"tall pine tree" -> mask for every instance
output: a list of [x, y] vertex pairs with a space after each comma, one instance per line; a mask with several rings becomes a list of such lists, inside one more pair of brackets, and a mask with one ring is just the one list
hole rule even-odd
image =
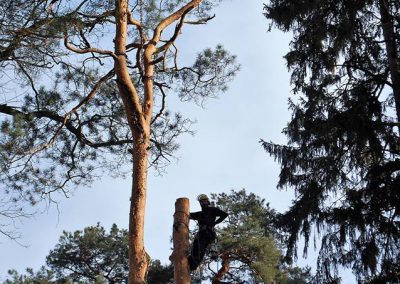
[[214, 49], [208, 48], [199, 53], [192, 65], [184, 64], [178, 58], [179, 45], [176, 39], [182, 34], [183, 26], [204, 24], [213, 18], [211, 10], [220, 0], [113, 0], [84, 0], [74, 1], [60, 0], [27, 2], [20, 0], [13, 1], [7, 0], [0, 3], [1, 18], [0, 39], [0, 64], [7, 65], [13, 93], [4, 94], [0, 104], [0, 189], [7, 193], [11, 201], [29, 201], [33, 204], [44, 197], [52, 198], [54, 192], [66, 193], [77, 185], [86, 185], [107, 172], [114, 177], [129, 173], [132, 179], [129, 219], [129, 284], [140, 284], [144, 282], [147, 264], [144, 242], [144, 226], [148, 167], [165, 165], [178, 147], [177, 138], [180, 134], [189, 132], [191, 121], [177, 112], [171, 115], [170, 97], [174, 95], [182, 100], [200, 102], [225, 90], [239, 68], [234, 57], [219, 45]]
[[[212, 194], [212, 199], [218, 207], [229, 213], [229, 217], [223, 222], [224, 226], [217, 231], [218, 241], [218, 259], [213, 259], [206, 256], [204, 263], [204, 274], [211, 280], [213, 284], [232, 283], [275, 283], [287, 284], [294, 283], [298, 284], [307, 283], [311, 278], [308, 268], [304, 269], [287, 266], [282, 263], [281, 249], [282, 245], [276, 235], [275, 220], [276, 213], [265, 200], [253, 193], [249, 193], [244, 189], [236, 191], [233, 190], [229, 193]], [[209, 265], [215, 261], [221, 262], [221, 266], [214, 271], [216, 265]], [[209, 255], [216, 257], [215, 253], [209, 253]]]
[[339, 283], [337, 268], [341, 266], [352, 268], [358, 280], [368, 283], [392, 283], [400, 281], [400, 174], [400, 146], [399, 142], [400, 94], [400, 2], [391, 0], [354, 0], [348, 1], [326, 0], [306, 0], [302, 1], [272, 0], [265, 7], [265, 14], [271, 25], [293, 33], [290, 52], [285, 56], [290, 71], [295, 98], [289, 101], [292, 117], [284, 131], [288, 139], [288, 145], [277, 145], [272, 142], [262, 141], [263, 146], [269, 154], [280, 162], [281, 170], [278, 187], [293, 187], [296, 193], [296, 197], [291, 207], [280, 219], [280, 225], [287, 233], [287, 257], [297, 257], [297, 245], [300, 235], [305, 238], [305, 254], [313, 229], [322, 236], [318, 262], [318, 280], [324, 283]]
[[[124, 229], [120, 229], [114, 223], [108, 233], [99, 223], [95, 226], [88, 226], [83, 229], [72, 232], [64, 231], [55, 247], [51, 250], [46, 258], [46, 265], [41, 267], [36, 273], [32, 268], [27, 268], [25, 273], [20, 273], [14, 269], [10, 269], [8, 279], [1, 283], [6, 284], [70, 284], [74, 283], [79, 284], [106, 284], [127, 283], [128, 279], [128, 231]], [[158, 260], [150, 260], [146, 276], [146, 284], [165, 284], [173, 282], [173, 270], [171, 265], [164, 265]]]

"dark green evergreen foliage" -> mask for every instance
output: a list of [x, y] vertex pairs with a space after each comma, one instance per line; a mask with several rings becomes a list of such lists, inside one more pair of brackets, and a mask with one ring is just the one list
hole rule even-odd
[[291, 80], [296, 98], [289, 101], [292, 118], [283, 132], [288, 137], [288, 145], [278, 145], [271, 142], [262, 141], [265, 150], [282, 164], [278, 188], [293, 187], [296, 192], [296, 198], [288, 211], [280, 217], [280, 226], [287, 235], [287, 258], [297, 257], [297, 242], [301, 235], [306, 239], [305, 254], [314, 228], [316, 234], [321, 234], [321, 246], [318, 262], [318, 281], [322, 283], [338, 283], [337, 266], [351, 267], [358, 280], [373, 283], [400, 282], [400, 217], [400, 149], [399, 145], [400, 83], [398, 79], [400, 75], [400, 5], [398, 1], [335, 1], [331, 0], [301, 1], [275, 0], [265, 6], [265, 16], [281, 30], [294, 32], [290, 51], [285, 57], [292, 76]]
[[110, 283], [123, 283], [127, 281], [128, 269], [128, 234], [126, 230], [120, 229], [114, 224], [108, 234], [103, 227], [99, 225], [92, 227], [87, 227], [82, 231], [75, 231], [74, 233], [64, 232], [55, 248], [50, 251], [46, 261], [48, 266], [56, 273], [58, 278], [63, 277], [67, 277], [77, 281], [94, 282], [100, 275]]
[[[206, 98], [227, 90], [227, 85], [224, 81], [228, 78], [232, 78], [238, 70], [235, 68], [226, 68], [226, 66], [235, 65], [236, 56], [231, 56], [221, 45], [217, 45], [215, 51], [209, 48], [206, 49], [197, 55], [196, 60], [191, 68], [187, 68], [176, 74], [175, 78], [179, 80], [180, 86], [178, 91], [180, 98], [186, 101], [193, 100], [198, 103], [203, 101]], [[198, 80], [203, 77], [205, 79]]]
[[173, 268], [171, 264], [167, 265], [162, 265], [160, 261], [158, 260], [152, 260], [150, 263], [149, 269], [147, 277], [147, 284], [170, 284], [174, 283], [174, 273]]
[[[70, 232], [64, 231], [55, 248], [51, 250], [46, 259], [47, 266], [43, 266], [37, 273], [31, 269], [27, 269], [25, 274], [20, 274], [14, 270], [9, 270], [9, 279], [4, 282], [4, 284], [70, 284], [74, 283], [79, 284], [88, 284], [92, 283], [99, 284], [126, 283], [128, 278], [128, 234], [127, 230], [118, 228], [115, 223], [107, 233], [103, 226], [98, 225], [87, 227], [80, 231]], [[147, 284], [168, 284], [173, 283], [173, 269], [171, 265], [162, 265], [159, 260], [151, 260], [148, 271], [147, 278]]]
[[[220, 256], [222, 260], [230, 263], [230, 268], [223, 278], [224, 283], [271, 283], [271, 281], [277, 281], [277, 283], [294, 283], [290, 280], [297, 279], [306, 280], [310, 273], [297, 268], [297, 270], [281, 265], [281, 255], [279, 244], [275, 238], [276, 229], [274, 223], [276, 212], [270, 208], [269, 203], [265, 204], [265, 200], [252, 193], [247, 193], [244, 189], [239, 191], [232, 190], [229, 194], [225, 193], [210, 195], [217, 206], [229, 214], [228, 218], [224, 222], [225, 226], [218, 230], [218, 242], [220, 246]], [[216, 272], [211, 270], [207, 272], [211, 279], [215, 276]], [[212, 260], [206, 258], [206, 264]], [[300, 272], [304, 272], [303, 276]]]
[[[4, 201], [36, 203], [44, 198], [55, 199], [55, 192], [66, 194], [78, 185], [85, 186], [105, 174], [115, 177], [124, 176], [131, 171], [132, 157], [130, 153], [132, 146], [132, 135], [126, 119], [126, 111], [119, 96], [113, 72], [114, 62], [111, 54], [86, 53], [74, 54], [73, 49], [95, 48], [113, 51], [113, 36], [115, 32], [114, 1], [103, 0], [59, 1], [6, 1], [0, 3], [1, 18], [0, 33], [0, 65], [8, 68], [8, 77], [0, 80], [3, 90], [14, 89], [3, 94], [4, 100], [0, 102], [0, 190], [8, 194]], [[175, 95], [184, 100], [193, 100], [201, 104], [205, 98], [215, 96], [217, 91], [224, 91], [238, 69], [235, 58], [220, 46], [200, 52], [192, 65], [178, 66], [176, 46], [157, 51], [154, 59], [155, 69], [154, 84], [155, 106], [151, 128], [151, 165], [162, 172], [179, 147], [177, 140], [181, 134], [191, 133], [192, 120], [184, 117], [169, 104], [168, 97]], [[165, 1], [143, 1], [143, 5], [138, 5], [139, 1], [131, 1], [130, 8], [133, 18], [144, 21], [143, 32], [149, 37], [160, 20], [183, 5], [182, 1], [169, 0]], [[132, 28], [126, 57], [129, 61], [132, 79], [139, 94], [143, 93], [143, 73], [139, 33]], [[189, 22], [204, 23], [211, 19], [210, 9], [220, 1], [204, 0], [199, 7], [190, 12], [185, 19]], [[169, 31], [162, 35], [168, 41]]]
[[231, 235], [241, 235], [252, 230], [263, 230], [259, 234], [274, 236], [276, 229], [274, 224], [276, 213], [274, 209], [270, 208], [269, 203], [265, 204], [265, 200], [253, 193], [247, 193], [245, 189], [237, 191], [231, 190], [230, 194], [224, 193], [218, 194], [212, 194], [212, 199], [216, 204], [216, 205], [229, 214], [228, 221], [228, 226], [224, 228], [225, 233], [233, 232]]
[[[55, 273], [43, 266], [36, 272], [34, 272], [33, 269], [29, 268], [26, 269], [26, 274], [20, 274], [15, 270], [8, 270], [9, 278], [2, 283], [4, 284], [73, 284], [71, 283], [78, 284], [83, 284], [83, 282], [74, 282], [70, 279], [55, 279]], [[103, 284], [99, 282], [95, 284]]]
[[264, 201], [253, 193], [247, 194], [244, 189], [237, 192], [231, 191], [231, 194], [224, 193], [212, 196], [218, 206], [229, 214], [227, 226], [222, 229], [219, 234], [222, 251], [226, 251], [231, 261], [237, 263], [237, 265], [232, 265], [229, 275], [226, 280], [235, 282], [246, 281], [257, 283], [261, 281], [270, 282], [275, 279], [280, 257], [280, 252], [274, 239], [267, 231], [274, 231], [271, 227], [272, 223], [270, 222], [274, 215], [274, 213]]
[[278, 273], [277, 279], [277, 283], [282, 284], [303, 284], [312, 283], [313, 279], [313, 277], [311, 273], [311, 268], [309, 267], [301, 269], [302, 268], [296, 267], [286, 267], [284, 265]]
[[25, 275], [20, 275], [17, 271], [12, 269], [8, 271], [9, 276], [12, 279], [8, 279], [2, 283], [7, 284], [20, 284], [39, 283], [44, 284], [51, 283], [52, 275], [52, 274], [47, 272], [43, 266], [40, 271], [35, 274], [32, 269], [28, 268], [29, 269], [26, 269], [27, 274]]
[[[57, 43], [53, 40], [54, 33], [54, 29], [48, 27], [52, 19], [48, 9], [48, 1], [42, 0], [23, 1], [19, 0], [3, 0], [0, 4], [0, 66], [3, 68], [10, 67], [7, 65], [16, 65], [20, 64], [20, 67], [25, 67], [27, 68], [35, 66], [39, 67], [50, 67], [49, 54], [56, 53]], [[4, 68], [1, 72], [5, 72]]]

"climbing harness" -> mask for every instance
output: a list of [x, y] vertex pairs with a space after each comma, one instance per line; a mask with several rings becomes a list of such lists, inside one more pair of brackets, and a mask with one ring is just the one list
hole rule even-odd
[[[198, 236], [200, 231], [203, 231], [208, 230], [213, 236], [213, 241], [210, 243], [205, 252], [205, 256], [209, 256], [211, 260], [215, 261], [218, 259], [220, 251], [220, 246], [218, 238], [216, 232], [215, 233], [215, 228], [206, 226], [200, 226], [197, 221], [197, 227], [199, 228], [196, 232], [195, 230], [194, 236]], [[191, 245], [190, 251], [193, 251], [193, 246], [197, 245], [197, 251], [200, 252], [200, 241], [198, 238], [196, 242], [196, 237], [195, 237]]]

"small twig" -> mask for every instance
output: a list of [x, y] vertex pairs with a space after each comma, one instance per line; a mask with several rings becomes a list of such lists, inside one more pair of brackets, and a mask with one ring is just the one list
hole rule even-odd
[[163, 84], [155, 82], [154, 81], [154, 85], [156, 85], [160, 90], [162, 94], [162, 105], [159, 112], [157, 114], [152, 120], [151, 123], [152, 124], [162, 115], [165, 109], [165, 105], [166, 95], [163, 89]]
[[207, 24], [207, 22], [215, 18], [216, 17], [215, 13], [213, 16], [202, 19], [200, 19], [197, 21], [187, 21], [183, 22], [186, 24], [197, 25]]

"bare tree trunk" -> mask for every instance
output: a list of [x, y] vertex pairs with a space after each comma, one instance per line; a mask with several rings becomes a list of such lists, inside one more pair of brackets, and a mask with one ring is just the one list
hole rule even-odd
[[129, 219], [129, 269], [128, 284], [144, 284], [145, 280], [148, 264], [144, 247], [144, 221], [146, 197], [147, 177], [147, 163], [149, 143], [149, 134], [151, 114], [152, 108], [147, 107], [147, 113], [150, 113], [148, 121], [146, 121], [142, 106], [140, 102], [136, 89], [131, 80], [127, 66], [126, 51], [128, 0], [116, 0], [116, 25], [115, 48], [115, 53], [118, 57], [115, 61], [115, 72], [120, 95], [122, 99], [133, 138], [132, 153], [133, 162], [132, 185]]
[[146, 199], [147, 169], [147, 156], [148, 154], [147, 149], [148, 143], [142, 140], [142, 135], [138, 135], [134, 140], [135, 140], [133, 147], [133, 181], [130, 206], [129, 225], [129, 284], [140, 284], [145, 283], [145, 279], [148, 267], [148, 263], [144, 246], [144, 223]]
[[385, 42], [387, 57], [391, 79], [393, 87], [393, 93], [395, 101], [396, 106], [397, 122], [400, 122], [400, 69], [399, 60], [396, 48], [396, 39], [394, 31], [393, 17], [390, 13], [390, 9], [389, 4], [387, 0], [379, 0], [379, 6], [380, 10], [381, 20], [383, 35]]
[[174, 269], [174, 284], [191, 284], [187, 257], [189, 252], [189, 207], [189, 198], [180, 198], [176, 200], [175, 209], [173, 229], [173, 252], [170, 258], [173, 263]]
[[[150, 147], [150, 128], [153, 111], [154, 96], [153, 85], [154, 66], [153, 57], [156, 50], [156, 46], [160, 39], [162, 31], [172, 23], [185, 15], [189, 11], [198, 5], [203, 0], [193, 0], [161, 21], [155, 29], [152, 39], [147, 43], [143, 53], [144, 74], [143, 79], [144, 94], [141, 100], [129, 74], [126, 51], [128, 31], [128, 19], [129, 13], [128, 0], [115, 0], [115, 17], [116, 21], [115, 48], [115, 72], [120, 95], [122, 99], [130, 128], [133, 136], [132, 155], [133, 160], [132, 187], [129, 222], [129, 284], [140, 284], [145, 283], [145, 280], [148, 264], [144, 247], [144, 221], [147, 185], [147, 168], [148, 150]], [[187, 260], [186, 261], [186, 274], [189, 275]], [[178, 283], [190, 283], [190, 276], [187, 281]], [[185, 257], [187, 254], [188, 249], [187, 247]]]

